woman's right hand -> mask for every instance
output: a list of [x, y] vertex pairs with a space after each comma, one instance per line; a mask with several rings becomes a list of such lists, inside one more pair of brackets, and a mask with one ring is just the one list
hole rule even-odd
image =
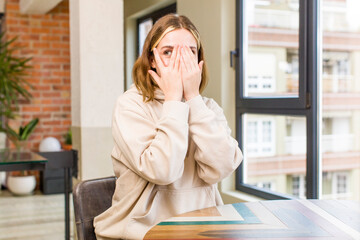
[[180, 46], [176, 45], [173, 49], [170, 60], [168, 65], [166, 67], [161, 59], [159, 53], [156, 48], [153, 51], [155, 59], [156, 67], [157, 72], [150, 70], [148, 72], [156, 82], [165, 95], [165, 101], [181, 101], [183, 96], [183, 86], [181, 77], [180, 60], [181, 59]]

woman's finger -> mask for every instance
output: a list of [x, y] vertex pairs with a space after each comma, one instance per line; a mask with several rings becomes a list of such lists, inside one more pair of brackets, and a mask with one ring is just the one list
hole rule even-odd
[[188, 54], [185, 46], [184, 49], [182, 51], [182, 57], [184, 62], [184, 66], [185, 65], [188, 72], [192, 70], [193, 70], [193, 68], [191, 64], [191, 60], [189, 54]]
[[160, 69], [164, 67], [164, 65], [159, 55], [157, 48], [154, 48], [153, 53], [154, 53], [155, 61], [157, 65]]
[[189, 70], [187, 65], [186, 62], [184, 54], [184, 52], [182, 49], [181, 53], [181, 57], [180, 61], [182, 70], [188, 72]]
[[182, 57], [181, 51], [182, 47], [178, 46], [177, 45], [176, 53], [176, 57], [174, 63], [174, 68], [175, 70], [180, 71], [180, 65], [181, 55]]
[[158, 74], [154, 71], [152, 70], [148, 70], [148, 72], [158, 85], [160, 88], [161, 83], [161, 79]]
[[172, 68], [174, 68], [175, 64], [175, 61], [178, 54], [178, 50], [179, 46], [177, 45], [175, 45], [172, 50], [172, 53], [169, 61], [169, 65], [168, 66]]
[[186, 60], [187, 63], [189, 67], [189, 69], [193, 69], [191, 70], [197, 69], [198, 65], [197, 67], [198, 64], [193, 53], [190, 48], [191, 47], [186, 46], [185, 49], [185, 55], [187, 59]]

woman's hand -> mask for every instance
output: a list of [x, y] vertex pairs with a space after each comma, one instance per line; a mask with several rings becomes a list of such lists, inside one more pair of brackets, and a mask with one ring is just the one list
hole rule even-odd
[[196, 62], [198, 61], [196, 56], [188, 46], [184, 46], [181, 50], [181, 67], [182, 79], [184, 91], [184, 97], [186, 101], [187, 101], [199, 95], [199, 89], [201, 81], [201, 77], [203, 64], [205, 62], [201, 61], [199, 62], [201, 63]]
[[159, 54], [156, 48], [153, 50], [154, 54], [157, 72], [150, 70], [148, 71], [163, 92], [165, 96], [165, 101], [169, 101], [173, 100], [177, 101], [181, 101], [183, 94], [183, 86], [181, 78], [181, 70], [180, 61], [181, 57], [179, 45], [175, 45], [173, 49], [170, 60], [168, 66], [165, 66], [159, 55]]

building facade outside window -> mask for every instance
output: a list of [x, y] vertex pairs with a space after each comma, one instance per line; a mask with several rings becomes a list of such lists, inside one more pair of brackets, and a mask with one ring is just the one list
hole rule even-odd
[[[352, 0], [317, 0], [317, 6], [319, 10], [310, 17], [318, 18], [321, 35], [317, 35], [323, 48], [318, 50], [316, 58], [319, 63], [319, 108], [322, 118], [318, 120], [320, 131], [319, 157], [313, 161], [319, 161], [321, 171], [317, 172], [320, 182], [317, 187], [321, 191], [319, 198], [346, 199], [360, 200], [360, 67], [360, 26], [360, 15], [356, 12], [360, 7], [360, 1]], [[243, 59], [242, 64], [243, 83], [239, 91], [244, 93], [242, 100], [250, 101], [254, 100], [280, 98], [292, 99], [300, 97], [301, 76], [307, 81], [303, 62], [307, 57], [299, 56], [302, 52], [302, 43], [299, 39], [305, 36], [302, 30], [299, 12], [305, 12], [299, 0], [248, 0], [240, 2], [244, 16], [240, 27], [243, 40], [240, 55]], [[306, 113], [292, 114], [296, 110], [288, 110], [284, 107], [284, 111], [269, 107], [255, 106], [256, 110], [246, 105], [238, 107], [242, 113], [241, 121], [239, 141], [243, 141], [244, 161], [242, 171], [242, 184], [256, 185], [257, 187], [270, 189], [259, 183], [271, 182], [271, 190], [288, 195], [302, 198], [306, 197], [307, 154], [307, 127]]]

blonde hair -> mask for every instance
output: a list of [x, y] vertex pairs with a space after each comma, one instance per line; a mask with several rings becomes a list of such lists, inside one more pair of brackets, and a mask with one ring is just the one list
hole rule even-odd
[[143, 95], [143, 101], [146, 102], [152, 101], [154, 98], [154, 93], [158, 86], [147, 71], [151, 69], [151, 62], [153, 58], [153, 50], [160, 42], [166, 34], [174, 30], [181, 29], [185, 29], [189, 31], [194, 37], [197, 42], [198, 56], [198, 62], [204, 61], [201, 77], [201, 81], [199, 89], [200, 93], [204, 90], [207, 84], [208, 80], [208, 76], [206, 63], [204, 57], [204, 50], [200, 38], [199, 32], [193, 24], [187, 17], [174, 14], [168, 14], [159, 19], [154, 25], [148, 34], [145, 40], [142, 53], [136, 61], [133, 67], [132, 74], [133, 80], [136, 87]]

